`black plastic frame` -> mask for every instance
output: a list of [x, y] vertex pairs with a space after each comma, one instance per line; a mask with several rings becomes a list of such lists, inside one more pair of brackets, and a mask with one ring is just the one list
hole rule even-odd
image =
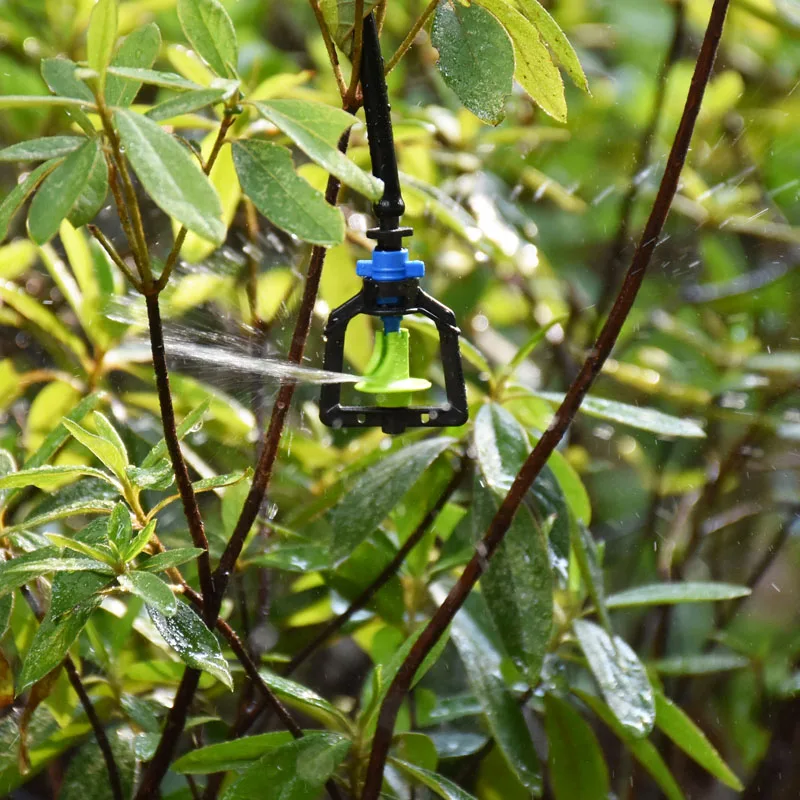
[[325, 329], [326, 340], [324, 362], [325, 370], [342, 372], [344, 364], [344, 346], [346, 329], [352, 319], [362, 313], [378, 317], [420, 313], [434, 322], [439, 333], [440, 355], [444, 374], [447, 403], [442, 406], [383, 407], [379, 406], [345, 406], [341, 404], [341, 384], [327, 384], [322, 387], [320, 398], [320, 419], [326, 425], [334, 428], [345, 427], [363, 428], [380, 427], [387, 434], [400, 434], [408, 428], [461, 426], [468, 421], [467, 398], [460, 353], [459, 338], [460, 333], [455, 316], [451, 310], [421, 289], [416, 279], [393, 282], [380, 282], [365, 278], [363, 288], [359, 293], [332, 312]]

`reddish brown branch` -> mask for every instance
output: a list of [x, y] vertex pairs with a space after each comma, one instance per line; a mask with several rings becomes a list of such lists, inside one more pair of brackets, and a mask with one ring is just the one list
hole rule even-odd
[[392, 683], [382, 706], [368, 766], [362, 800], [377, 800], [381, 791], [384, 767], [391, 742], [396, 716], [418, 668], [449, 625], [482, 574], [487, 563], [499, 546], [528, 490], [544, 467], [549, 457], [569, 427], [584, 398], [611, 352], [636, 298], [671, 206], [688, 152], [695, 125], [712, 69], [730, 0], [715, 0], [699, 55], [681, 119], [652, 210], [615, 303], [593, 349], [570, 387], [549, 428], [543, 435], [521, 469], [483, 539], [480, 547], [445, 600], [421, 634]]

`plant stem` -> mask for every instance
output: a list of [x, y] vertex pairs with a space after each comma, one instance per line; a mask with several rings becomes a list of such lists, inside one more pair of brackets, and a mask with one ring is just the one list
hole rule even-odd
[[87, 227], [91, 234], [98, 242], [108, 255], [137, 291], [141, 292], [142, 287], [139, 281], [130, 270], [111, 242], [99, 228], [93, 224], [88, 224]]
[[124, 800], [124, 794], [120, 775], [112, 749], [103, 725], [82, 682], [76, 666], [71, 657], [67, 656], [63, 662], [68, 678], [84, 709], [104, 759], [108, 773], [110, 789], [114, 800]]
[[[215, 591], [210, 600], [205, 600], [205, 617], [211, 627], [216, 623], [230, 576], [243, 547], [248, 533], [257, 516], [265, 495], [277, 454], [282, 433], [295, 388], [294, 381], [281, 384], [272, 413], [270, 424], [264, 436], [263, 444], [251, 487], [236, 526], [213, 577]], [[150, 800], [157, 792], [162, 779], [167, 771], [185, 723], [194, 694], [197, 688], [200, 673], [196, 670], [186, 669], [172, 706], [169, 711], [162, 736], [153, 758], [144, 775], [135, 800]], [[294, 363], [301, 362], [309, 332], [326, 252], [325, 248], [316, 245], [312, 250], [304, 291], [289, 353], [289, 360]], [[338, 198], [340, 182], [333, 176], [329, 176], [325, 197], [332, 206]], [[349, 129], [340, 137], [339, 148], [344, 154], [349, 143]]]
[[351, 58], [352, 68], [350, 82], [345, 99], [345, 103], [349, 105], [353, 104], [355, 100], [360, 78], [362, 54], [364, 21], [364, 0], [355, 0], [352, 56]]
[[322, 35], [340, 95], [343, 101], [346, 97], [348, 92], [348, 88], [343, 76], [335, 45], [332, 39], [320, 5], [319, 0], [310, 0], [310, 4], [315, 15], [320, 30]]
[[667, 82], [669, 74], [680, 53], [685, 33], [685, 0], [677, 0], [674, 4], [674, 32], [668, 51], [657, 79], [657, 88], [652, 112], [648, 123], [641, 137], [628, 188], [621, 203], [619, 225], [602, 271], [603, 282], [600, 297], [596, 305], [598, 327], [601, 323], [612, 298], [618, 272], [630, 233], [633, 209], [640, 187], [639, 175], [651, 159], [653, 144], [663, 113]]
[[390, 73], [412, 45], [418, 34], [427, 22], [430, 17], [435, 11], [438, 5], [439, 0], [431, 0], [431, 1], [414, 24], [406, 37], [386, 65], [385, 70], [385, 75]]
[[365, 607], [390, 578], [396, 574], [410, 552], [420, 541], [459, 485], [463, 476], [463, 468], [456, 471], [443, 491], [395, 556], [381, 572], [342, 613], [329, 622], [317, 636], [302, 650], [291, 659], [282, 674], [287, 677], [292, 674], [303, 662], [335, 633], [342, 628], [355, 613]]
[[571, 424], [584, 398], [611, 352], [637, 296], [670, 209], [687, 156], [695, 125], [712, 69], [730, 0], [714, 0], [709, 20], [680, 122], [653, 207], [618, 296], [594, 346], [556, 413], [552, 424], [539, 440], [521, 469], [482, 540], [480, 547], [447, 597], [415, 643], [392, 683], [382, 705], [361, 800], [377, 800], [382, 786], [384, 766], [388, 755], [397, 714], [418, 668], [452, 621], [483, 572], [487, 563], [499, 546], [527, 492]]

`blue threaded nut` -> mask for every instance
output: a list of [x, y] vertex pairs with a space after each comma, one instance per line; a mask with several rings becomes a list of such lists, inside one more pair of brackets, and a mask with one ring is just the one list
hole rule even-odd
[[424, 263], [416, 260], [412, 261], [408, 259], [408, 250], [404, 248], [400, 250], [394, 251], [373, 250], [371, 260], [358, 260], [356, 268], [357, 275], [363, 278], [370, 278], [378, 282], [398, 281], [410, 278], [422, 278], [425, 273]]

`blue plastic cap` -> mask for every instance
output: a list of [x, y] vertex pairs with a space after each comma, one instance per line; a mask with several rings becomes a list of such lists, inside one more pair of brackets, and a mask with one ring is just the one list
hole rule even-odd
[[424, 263], [420, 261], [409, 261], [408, 256], [408, 250], [404, 248], [397, 251], [390, 251], [374, 250], [370, 260], [361, 260], [357, 262], [356, 270], [358, 275], [363, 278], [370, 278], [379, 282], [397, 281], [412, 278], [422, 278], [425, 273]]

